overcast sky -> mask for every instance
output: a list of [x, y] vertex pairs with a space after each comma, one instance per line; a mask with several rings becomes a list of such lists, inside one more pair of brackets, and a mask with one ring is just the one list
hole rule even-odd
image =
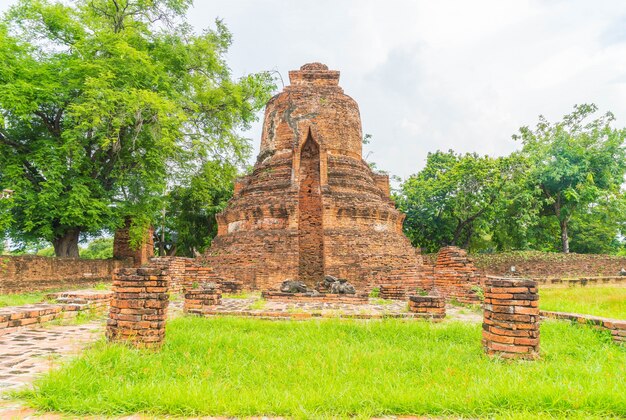
[[[569, 112], [576, 103], [595, 102], [602, 111], [610, 110], [616, 114], [618, 125], [626, 125], [626, 1], [562, 0], [531, 1], [513, 0], [431, 1], [371, 0], [197, 0], [188, 20], [198, 29], [212, 26], [216, 17], [222, 18], [235, 37], [227, 58], [235, 76], [265, 70], [277, 70], [288, 84], [288, 71], [308, 62], [319, 61], [341, 72], [340, 86], [360, 104], [364, 132], [374, 136], [365, 153], [382, 169], [404, 178], [422, 169], [428, 151], [453, 149], [460, 152], [472, 151], [495, 156], [507, 154], [520, 146], [510, 138], [521, 125], [535, 125], [539, 113], [554, 121]], [[256, 155], [260, 139], [260, 122], [247, 135], [254, 140]], [[0, 9], [16, 1], [0, 0]]]

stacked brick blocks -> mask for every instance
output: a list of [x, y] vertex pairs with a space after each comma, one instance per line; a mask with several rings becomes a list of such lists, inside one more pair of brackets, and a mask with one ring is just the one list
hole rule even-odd
[[406, 295], [406, 288], [401, 285], [385, 284], [380, 285], [379, 297], [383, 299], [400, 300], [405, 299]]
[[440, 320], [446, 317], [445, 300], [442, 296], [409, 296], [409, 311], [422, 316], [431, 318], [434, 320]]
[[499, 355], [504, 358], [517, 358], [534, 359], [539, 357], [539, 315], [537, 282], [533, 280], [509, 278], [487, 278], [485, 282], [484, 318], [483, 323], [483, 346], [488, 355]]
[[449, 299], [455, 299], [462, 303], [471, 304], [480, 304], [480, 300], [476, 292], [484, 280], [482, 275], [475, 267], [472, 260], [468, 258], [465, 250], [457, 247], [450, 246], [441, 249], [438, 255], [434, 269], [434, 288], [445, 297]]
[[113, 294], [107, 326], [106, 335], [109, 340], [126, 342], [137, 347], [158, 347], [164, 340], [167, 309], [169, 301], [168, 288], [170, 278], [168, 270], [158, 267], [126, 268], [119, 271], [113, 283]]
[[204, 289], [196, 289], [185, 291], [184, 310], [185, 313], [203, 315], [214, 310], [216, 306], [221, 304], [221, 292], [219, 288], [208, 288]]

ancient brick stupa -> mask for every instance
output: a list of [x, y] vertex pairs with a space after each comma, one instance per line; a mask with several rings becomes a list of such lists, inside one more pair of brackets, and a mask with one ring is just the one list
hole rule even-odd
[[415, 286], [419, 285], [419, 267], [421, 259], [402, 232], [403, 214], [396, 210], [389, 196], [389, 180], [387, 175], [373, 172], [362, 157], [362, 132], [358, 104], [339, 87], [339, 73], [320, 63], [311, 63], [289, 73], [291, 85], [270, 100], [266, 107], [260, 151], [252, 174], [237, 181], [234, 194], [226, 209], [218, 215], [218, 233], [204, 259], [224, 280], [241, 280], [246, 288], [261, 289], [276, 288], [284, 279], [297, 279], [313, 287], [327, 275], [348, 279], [360, 291], [366, 291], [382, 283]]

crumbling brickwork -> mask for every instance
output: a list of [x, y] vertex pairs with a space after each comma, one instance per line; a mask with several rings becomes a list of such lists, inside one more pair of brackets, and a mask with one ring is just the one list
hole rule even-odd
[[485, 351], [488, 355], [499, 355], [504, 358], [522, 358], [533, 359], [539, 357], [539, 298], [537, 284], [534, 280], [511, 278], [487, 278], [485, 282], [484, 295], [483, 344]]
[[124, 227], [116, 230], [114, 236], [113, 253], [113, 257], [117, 259], [125, 259], [132, 258], [134, 262], [134, 266], [137, 267], [143, 266], [149, 262], [150, 258], [154, 256], [153, 228], [151, 227], [146, 231], [144, 239], [138, 248], [132, 248], [130, 240], [130, 228], [131, 224], [130, 220], [127, 220]]
[[80, 287], [84, 288], [103, 282], [110, 282], [114, 272], [120, 268], [132, 265], [132, 260], [92, 260], [73, 258], [62, 258], [26, 255], [22, 256], [0, 256], [0, 293], [19, 293], [35, 291], [43, 291], [58, 288]]
[[448, 299], [455, 299], [462, 303], [473, 304], [480, 304], [480, 298], [478, 292], [485, 278], [475, 267], [471, 259], [467, 257], [466, 251], [457, 247], [451, 246], [442, 248], [438, 254], [434, 269], [434, 287], [438, 293]]
[[380, 285], [379, 292], [379, 297], [383, 299], [400, 300], [404, 300], [407, 292], [406, 287], [400, 284], [384, 284]]
[[159, 347], [164, 339], [169, 300], [168, 285], [170, 280], [169, 273], [164, 265], [159, 265], [153, 262], [151, 266], [138, 268], [124, 268], [117, 273], [113, 282], [113, 298], [111, 299], [109, 317], [107, 324], [106, 335], [109, 340], [125, 342], [137, 347]]
[[500, 276], [508, 276], [513, 265], [517, 274], [526, 278], [538, 278], [565, 277], [569, 278], [592, 277], [606, 277], [619, 276], [620, 270], [626, 267], [626, 257], [613, 255], [564, 253], [531, 251], [514, 252], [491, 254], [480, 254], [472, 255], [476, 267], [487, 275]]
[[184, 295], [184, 312], [189, 314], [204, 315], [215, 310], [216, 306], [221, 305], [221, 292], [219, 288], [215, 287], [213, 288], [195, 289], [186, 291]]
[[431, 318], [435, 320], [440, 320], [446, 317], [445, 299], [441, 296], [421, 296], [413, 295], [409, 297], [409, 311], [413, 313], [418, 314], [426, 318]]
[[266, 108], [260, 152], [252, 173], [236, 182], [234, 195], [225, 210], [217, 216], [218, 233], [204, 259], [224, 281], [241, 280], [246, 289], [275, 289], [285, 278], [299, 279], [312, 288], [326, 275], [345, 278], [359, 290], [365, 292], [382, 284], [399, 284], [414, 288], [421, 284], [419, 257], [402, 231], [403, 214], [396, 210], [389, 196], [389, 181], [388, 176], [374, 173], [362, 158], [362, 133], [358, 104], [339, 87], [339, 72], [330, 70], [323, 64], [311, 63], [289, 73], [291, 84], [269, 101]]

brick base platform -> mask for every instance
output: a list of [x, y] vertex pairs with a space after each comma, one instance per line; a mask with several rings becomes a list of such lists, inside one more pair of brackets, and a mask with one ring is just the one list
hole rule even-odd
[[185, 291], [184, 299], [185, 297], [183, 309], [185, 313], [202, 315], [211, 310], [215, 310], [216, 306], [221, 305], [221, 297], [222, 297], [220, 289], [214, 288], [212, 289], [197, 289]]
[[332, 303], [363, 304], [368, 304], [368, 295], [364, 294], [356, 294], [352, 295], [348, 294], [331, 294], [329, 293], [314, 295], [303, 293], [287, 293], [276, 291], [266, 291], [262, 292], [262, 299], [283, 302], [309, 302]]
[[169, 272], [161, 268], [153, 267], [145, 267], [143, 268], [126, 268], [119, 271], [113, 283], [113, 290], [114, 294], [107, 324], [106, 336], [111, 341], [122, 341], [138, 347], [158, 347], [164, 338], [167, 313], [167, 308], [169, 301], [168, 287], [169, 281]]
[[26, 326], [33, 327], [54, 320], [60, 319], [73, 318], [82, 312], [105, 312], [110, 300], [112, 292], [91, 291], [85, 290], [86, 291], [64, 292], [56, 293], [48, 295], [48, 299], [56, 300], [56, 303], [45, 303], [25, 305], [16, 307], [8, 307], [0, 308], [0, 336]]
[[606, 330], [610, 331], [614, 342], [618, 344], [626, 345], [626, 320], [620, 320], [573, 313], [568, 313], [543, 310], [539, 312], [541, 317], [568, 320]]
[[539, 357], [539, 316], [537, 283], [532, 280], [508, 278], [487, 278], [485, 282], [484, 295], [483, 346], [488, 355], [498, 355], [504, 358], [517, 358], [534, 359]]
[[404, 300], [406, 297], [406, 287], [398, 285], [382, 284], [379, 289], [379, 297], [383, 299], [398, 300]]
[[425, 317], [436, 319], [442, 319], [446, 317], [445, 298], [438, 296], [409, 296], [409, 311], [413, 313], [422, 315]]

